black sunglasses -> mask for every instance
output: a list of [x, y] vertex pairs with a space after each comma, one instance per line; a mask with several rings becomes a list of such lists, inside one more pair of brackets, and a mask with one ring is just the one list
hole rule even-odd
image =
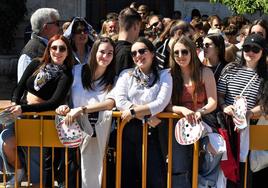
[[62, 45], [56, 46], [58, 45], [55, 45], [50, 47], [53, 51], [57, 51], [57, 48], [61, 54], [62, 53], [66, 51], [68, 49], [64, 46]]
[[212, 43], [204, 43], [203, 46], [203, 48], [208, 48], [212, 46]]
[[244, 46], [243, 47], [243, 51], [247, 53], [247, 52], [252, 51], [254, 53], [259, 53], [261, 49], [259, 47], [255, 46], [246, 45]]
[[264, 36], [263, 32], [252, 32], [249, 34], [258, 34], [262, 36], [263, 38]]
[[76, 29], [74, 32], [74, 34], [80, 34], [84, 33], [85, 34], [89, 34], [89, 30], [87, 28], [81, 29], [83, 28], [79, 29]]
[[149, 27], [153, 28], [151, 27], [157, 27], [159, 25], [159, 21], [154, 23]]
[[139, 53], [141, 55], [145, 54], [145, 52], [149, 49], [145, 48], [142, 48], [136, 51], [131, 51], [131, 55], [132, 57], [136, 57], [137, 53]]
[[53, 24], [59, 27], [60, 26], [60, 22], [58, 20], [56, 21], [46, 23], [49, 24]]
[[189, 53], [190, 52], [186, 49], [181, 49], [183, 50], [178, 50], [174, 51], [174, 54], [177, 58], [181, 52], [182, 57], [183, 56], [187, 56]]

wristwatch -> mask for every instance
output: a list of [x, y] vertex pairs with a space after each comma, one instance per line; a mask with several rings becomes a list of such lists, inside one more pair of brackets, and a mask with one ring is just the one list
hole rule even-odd
[[135, 110], [133, 109], [135, 108], [131, 108], [129, 109], [131, 114], [132, 118], [135, 118], [136, 114]]

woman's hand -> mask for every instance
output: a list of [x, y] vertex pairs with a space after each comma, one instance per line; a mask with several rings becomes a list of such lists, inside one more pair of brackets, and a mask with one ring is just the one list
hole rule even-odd
[[149, 118], [148, 123], [151, 127], [155, 127], [161, 123], [161, 119], [160, 119], [155, 116], [153, 116]]
[[21, 115], [22, 114], [21, 105], [16, 105], [12, 106], [6, 109], [9, 111], [10, 111], [10, 113], [14, 115], [16, 117]]
[[65, 116], [70, 110], [69, 106], [67, 105], [62, 105], [60, 106], [55, 110], [57, 114]]
[[66, 114], [65, 119], [66, 120], [64, 120], [67, 125], [71, 125], [75, 120], [76, 118], [80, 116], [82, 111], [81, 107], [79, 107], [77, 108], [72, 109]]
[[234, 116], [234, 106], [232, 105], [228, 105], [230, 106], [227, 106], [223, 108], [223, 112], [231, 116]]
[[199, 113], [196, 114], [195, 112], [185, 107], [183, 107], [183, 110], [182, 108], [181, 112], [185, 117], [190, 124], [193, 124], [198, 123], [198, 122], [201, 117], [201, 113], [199, 118], [199, 114], [198, 116]]
[[133, 118], [131, 114], [130, 110], [124, 110], [123, 112], [122, 110], [121, 119], [123, 120], [124, 122], [124, 120], [128, 122]]

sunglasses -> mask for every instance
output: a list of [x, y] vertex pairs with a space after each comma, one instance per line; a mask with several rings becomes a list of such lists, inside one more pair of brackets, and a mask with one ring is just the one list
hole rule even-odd
[[140, 49], [136, 51], [131, 51], [131, 55], [132, 57], [136, 57], [136, 56], [139, 52], [140, 55], [144, 55], [147, 51], [149, 49], [145, 48], [141, 48], [143, 49]]
[[251, 34], [258, 34], [262, 36], [263, 38], [264, 36], [265, 35], [261, 32], [251, 32]]
[[57, 50], [61, 53], [65, 52], [67, 49], [65, 46], [61, 45], [57, 46], [56, 44], [55, 46], [51, 46], [50, 49], [54, 51], [58, 51]]
[[80, 34], [84, 33], [85, 34], [89, 34], [89, 30], [86, 28], [82, 29], [78, 29], [74, 31], [74, 34]]
[[255, 46], [254, 46], [247, 45], [243, 46], [243, 51], [247, 53], [251, 51], [254, 53], [256, 53], [256, 54], [260, 52], [261, 49], [259, 47]]
[[210, 43], [204, 43], [203, 46], [203, 48], [208, 48], [212, 46], [214, 44]]
[[149, 27], [153, 28], [151, 27], [157, 27], [159, 25], [159, 21], [154, 23]]
[[189, 53], [190, 52], [186, 49], [181, 49], [183, 50], [178, 50], [174, 51], [175, 58], [176, 57], [178, 57], [181, 52], [181, 56], [187, 56]]
[[60, 22], [58, 20], [56, 21], [45, 23], [48, 24], [53, 24], [59, 27], [60, 26]]

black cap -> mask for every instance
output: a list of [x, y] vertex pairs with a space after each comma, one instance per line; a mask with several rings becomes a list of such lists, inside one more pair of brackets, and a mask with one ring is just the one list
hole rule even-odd
[[249, 34], [251, 35], [247, 36], [243, 44], [243, 46], [249, 45], [252, 46], [256, 46], [262, 49], [266, 49], [266, 42], [264, 38], [259, 34]]

